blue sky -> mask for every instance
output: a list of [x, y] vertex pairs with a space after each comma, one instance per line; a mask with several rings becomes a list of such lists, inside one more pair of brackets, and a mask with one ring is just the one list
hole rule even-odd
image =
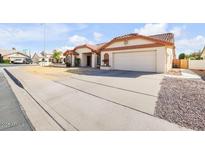
[[[97, 24], [76, 24], [45, 24], [46, 30], [46, 51], [51, 52], [55, 49], [63, 50], [69, 49], [77, 45], [88, 43], [94, 44], [101, 43], [108, 41], [114, 37], [125, 34], [134, 32], [146, 35], [159, 34], [157, 33], [173, 32], [175, 35], [175, 41], [177, 54], [183, 52], [188, 53], [201, 50], [205, 44], [205, 30], [204, 28], [205, 24], [167, 24], [136, 24], [130, 23], [122, 24], [118, 23], [108, 24], [104, 23], [104, 24], [97, 23]], [[32, 52], [31, 53], [43, 51], [44, 29], [44, 24], [0, 24], [0, 49], [10, 49], [14, 47], [18, 50], [28, 50]]]

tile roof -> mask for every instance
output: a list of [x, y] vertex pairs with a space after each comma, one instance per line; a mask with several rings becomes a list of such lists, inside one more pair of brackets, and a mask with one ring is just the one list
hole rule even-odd
[[99, 43], [101, 44], [96, 44], [97, 48], [97, 50], [101, 48], [102, 46], [106, 44], [107, 43]]
[[66, 50], [63, 54], [64, 56], [69, 55], [73, 55], [71, 54], [75, 55], [78, 55], [78, 53], [73, 50]]
[[149, 36], [149, 37], [157, 39], [168, 42], [173, 43], [174, 43], [174, 34], [172, 33], [165, 33], [161, 34], [153, 35]]
[[[147, 36], [145, 35], [140, 35], [142, 36], [144, 36], [160, 40], [161, 41], [169, 42], [170, 43], [174, 43], [174, 34], [172, 33], [162, 33], [164, 34], [151, 35]], [[120, 36], [114, 38], [113, 40], [121, 39], [125, 38], [134, 37], [141, 36], [139, 35], [141, 34], [135, 33], [132, 33], [128, 34]]]
[[5, 55], [13, 54], [14, 53], [18, 52], [19, 53], [23, 53], [17, 50], [11, 50], [13, 49], [9, 50], [5, 49], [0, 49], [0, 54]]
[[136, 33], [129, 33], [131, 34], [122, 35], [114, 38], [114, 40], [125, 38], [131, 37], [134, 36], [138, 36], [140, 34]]
[[[97, 45], [86, 44], [80, 45], [75, 47], [73, 50], [74, 51], [79, 48], [83, 48], [86, 47], [91, 49], [95, 52], [98, 53], [100, 49], [105, 48], [103, 47], [110, 43], [116, 40], [124, 39], [132, 37], [141, 37], [146, 38], [148, 39], [157, 41], [157, 40], [162, 43], [173, 45], [174, 43], [174, 34], [172, 33], [166, 33], [154, 35], [147, 36], [145, 35], [141, 35], [137, 33], [129, 33], [131, 34], [122, 35], [114, 38], [110, 41], [105, 43], [95, 44]], [[66, 54], [66, 53], [67, 52], [63, 53]]]
[[92, 50], [93, 52], [98, 53], [99, 53], [99, 49], [105, 44], [107, 43], [101, 43], [99, 44], [94, 45], [88, 44], [80, 45], [74, 48], [73, 51], [74, 51], [79, 48], [85, 48], [86, 47]]

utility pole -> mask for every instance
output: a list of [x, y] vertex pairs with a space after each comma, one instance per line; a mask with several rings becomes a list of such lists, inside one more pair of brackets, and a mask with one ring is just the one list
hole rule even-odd
[[[43, 56], [42, 54], [44, 60], [45, 56], [44, 58], [46, 50], [46, 23], [41, 24], [43, 27]], [[41, 61], [41, 62], [44, 67], [44, 61]]]
[[46, 23], [43, 24], [44, 30], [44, 54], [46, 51]]

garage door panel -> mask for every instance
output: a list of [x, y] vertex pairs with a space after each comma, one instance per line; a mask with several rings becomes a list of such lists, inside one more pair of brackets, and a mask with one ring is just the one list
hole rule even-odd
[[147, 51], [145, 52], [130, 52], [118, 53], [114, 53], [113, 57], [114, 63], [114, 69], [121, 70], [126, 70], [141, 71], [150, 72], [154, 72], [156, 71], [155, 66], [156, 68], [155, 62], [156, 64], [156, 56], [155, 51]]

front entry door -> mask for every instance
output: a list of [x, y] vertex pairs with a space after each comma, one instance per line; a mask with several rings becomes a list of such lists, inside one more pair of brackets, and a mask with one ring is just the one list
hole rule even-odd
[[91, 67], [91, 56], [87, 56], [87, 66], [90, 67]]

